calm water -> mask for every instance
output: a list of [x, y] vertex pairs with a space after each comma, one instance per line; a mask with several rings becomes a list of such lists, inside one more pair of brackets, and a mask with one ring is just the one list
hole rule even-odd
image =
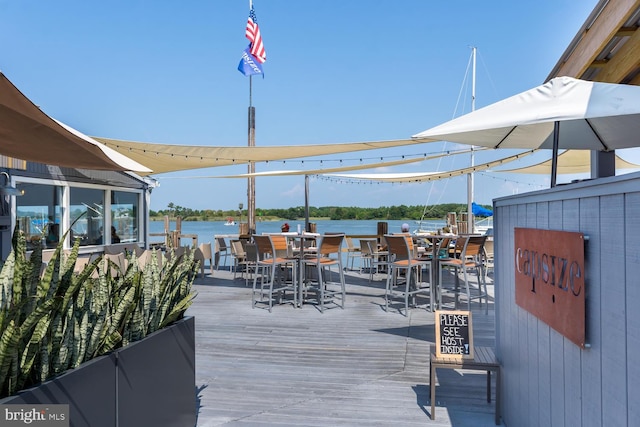
[[[378, 220], [319, 220], [310, 222], [316, 223], [317, 232], [322, 234], [326, 232], [343, 232], [349, 235], [376, 235]], [[214, 235], [223, 235], [238, 234], [239, 226], [225, 226], [224, 221], [198, 222], [192, 222], [182, 221], [182, 234], [198, 234], [198, 243], [213, 242]], [[414, 221], [404, 220], [389, 220], [387, 221], [389, 233], [400, 232], [402, 223], [408, 222], [411, 232], [419, 228], [433, 230], [444, 226], [445, 221], [435, 220], [423, 221], [421, 225]], [[256, 223], [257, 233], [272, 232], [280, 232], [280, 228], [285, 221], [269, 221]], [[164, 221], [150, 221], [150, 233], [164, 233]], [[290, 227], [290, 231], [297, 231], [298, 224], [304, 231], [304, 221], [286, 221]], [[151, 237], [149, 241], [154, 242], [162, 241], [161, 237]], [[175, 222], [171, 222], [170, 228], [175, 231]], [[182, 244], [189, 244], [184, 238]]]

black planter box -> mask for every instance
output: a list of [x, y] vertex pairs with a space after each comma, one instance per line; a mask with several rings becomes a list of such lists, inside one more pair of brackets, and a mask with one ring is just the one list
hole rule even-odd
[[195, 321], [193, 317], [187, 317], [164, 329], [157, 331], [141, 340], [107, 355], [88, 362], [54, 379], [10, 397], [0, 400], [0, 404], [69, 404], [70, 425], [74, 427], [104, 427], [176, 426], [183, 427], [196, 425], [195, 354]]

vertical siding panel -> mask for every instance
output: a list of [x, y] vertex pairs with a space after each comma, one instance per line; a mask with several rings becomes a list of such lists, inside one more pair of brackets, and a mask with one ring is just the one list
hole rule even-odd
[[[564, 368], [563, 359], [564, 337], [554, 330], [550, 329], [551, 377], [551, 388], [549, 396], [551, 400], [551, 425], [557, 427], [564, 426], [565, 401], [564, 388]], [[554, 201], [549, 203], [549, 219], [550, 217], [549, 229], [558, 230], [562, 229], [562, 216], [563, 201]]]
[[[526, 340], [523, 342], [521, 338], [523, 334], [523, 318], [526, 323], [526, 314], [515, 303], [515, 287], [514, 278], [515, 270], [511, 261], [509, 271], [509, 282], [510, 316], [513, 321], [512, 333], [511, 340], [512, 340], [511, 365], [510, 370], [514, 381], [511, 393], [513, 397], [517, 402], [517, 418], [527, 420], [521, 416], [526, 413], [527, 409], [526, 398], [526, 374], [521, 367], [525, 366], [527, 354]], [[515, 227], [523, 227], [527, 225], [527, 210], [526, 205], [520, 205], [516, 207], [517, 211], [515, 221]], [[514, 248], [514, 232], [512, 228], [510, 241], [511, 249], [510, 254], [513, 254]], [[512, 255], [508, 257], [513, 261]]]
[[[534, 426], [539, 425], [539, 409], [540, 405], [539, 384], [539, 376], [540, 352], [534, 352], [528, 351], [529, 356], [526, 367], [528, 382], [528, 399], [529, 403], [528, 408], [528, 413], [525, 418], [529, 420], [527, 425]], [[535, 347], [538, 340], [538, 321], [536, 317], [531, 314], [527, 314], [528, 330], [528, 335], [527, 339], [528, 345], [528, 349]]]
[[[533, 421], [533, 415], [537, 410], [538, 393], [537, 380], [537, 376], [533, 376], [529, 369], [537, 368], [537, 353], [528, 350], [536, 343], [537, 320], [532, 315], [515, 304], [515, 285], [514, 288], [513, 305], [517, 311], [519, 330], [519, 357], [520, 369], [519, 382], [520, 392], [517, 397], [527, 403], [522, 405], [519, 416], [523, 423], [529, 425], [535, 425]], [[521, 215], [523, 222], [522, 226], [529, 228], [535, 228], [537, 221], [537, 206], [534, 202], [522, 206], [525, 215]], [[515, 277], [515, 268], [512, 277]]]
[[[536, 385], [538, 397], [538, 409], [535, 418], [532, 418], [531, 426], [546, 426], [551, 425], [551, 355], [550, 332], [549, 326], [543, 322], [540, 322], [535, 316], [531, 315], [537, 325], [537, 337], [536, 341], [532, 341], [532, 345], [538, 344], [538, 349], [537, 353], [538, 361], [537, 373], [531, 372], [530, 375], [534, 375], [531, 380]], [[549, 202], [540, 202], [536, 204], [536, 221], [533, 227], [540, 229], [548, 229], [550, 220], [549, 206]]]
[[603, 270], [600, 279], [602, 286], [600, 294], [602, 307], [602, 351], [603, 375], [602, 380], [603, 398], [602, 402], [603, 418], [607, 424], [619, 426], [626, 425], [627, 404], [626, 387], [626, 357], [627, 351], [625, 342], [626, 336], [626, 309], [624, 251], [624, 199], [622, 195], [609, 195], [601, 197], [601, 207], [600, 211], [601, 221], [600, 235], [602, 239], [600, 260], [603, 266], [617, 266]]
[[539, 367], [538, 386], [539, 400], [538, 423], [531, 425], [542, 426], [551, 426], [551, 370], [552, 372], [551, 363], [552, 358], [551, 349], [551, 328], [543, 322], [539, 322], [538, 335], [538, 346], [537, 351], [539, 355]]
[[625, 233], [626, 283], [627, 341], [627, 364], [628, 412], [627, 423], [640, 419], [640, 379], [640, 366], [637, 362], [640, 351], [640, 311], [637, 306], [640, 301], [640, 266], [640, 193], [631, 193], [626, 196], [625, 207]]
[[[503, 207], [499, 208], [494, 205], [494, 282], [495, 304], [496, 328], [496, 355], [504, 367], [504, 349], [508, 347], [506, 337], [508, 333], [509, 323], [502, 320], [502, 318], [508, 319], [508, 313], [504, 302], [505, 298], [505, 286], [503, 285], [504, 269], [502, 259], [503, 247], [509, 240], [500, 237], [504, 235], [508, 236], [508, 230], [511, 224], [509, 213], [511, 207]], [[502, 375], [501, 383], [497, 387], [501, 387], [502, 395], [506, 397], [505, 391], [507, 388], [506, 375]], [[503, 398], [502, 414], [504, 419], [509, 411], [509, 407], [505, 404], [507, 400]]]
[[[577, 426], [582, 425], [581, 396], [581, 353], [582, 349], [572, 342], [565, 338], [563, 356], [564, 378], [565, 425], [570, 426]], [[562, 211], [562, 229], [565, 231], [580, 231], [580, 221], [579, 223], [580, 203], [579, 199], [570, 199], [563, 202]]]
[[601, 338], [601, 282], [600, 278], [601, 274], [600, 258], [601, 244], [599, 233], [600, 223], [600, 197], [591, 197], [582, 199], [580, 205], [580, 230], [589, 238], [585, 247], [585, 257], [586, 315], [586, 338], [591, 347], [581, 352], [582, 370], [582, 422], [585, 427], [591, 426], [596, 427], [604, 425], [604, 421], [602, 417], [602, 375], [601, 352], [602, 347]]
[[500, 242], [496, 246], [498, 251], [495, 261], [501, 277], [496, 278], [500, 296], [499, 306], [500, 312], [507, 320], [502, 322], [500, 355], [503, 371], [503, 399], [505, 403], [503, 413], [504, 419], [521, 419], [520, 412], [526, 403], [517, 397], [517, 393], [520, 386], [520, 367], [519, 358], [517, 313], [519, 308], [515, 303], [515, 285], [513, 280], [515, 272], [512, 254], [514, 250], [514, 228], [526, 225], [521, 221], [524, 216], [524, 207], [517, 205], [503, 208], [504, 220], [500, 226], [500, 234], [495, 238]]

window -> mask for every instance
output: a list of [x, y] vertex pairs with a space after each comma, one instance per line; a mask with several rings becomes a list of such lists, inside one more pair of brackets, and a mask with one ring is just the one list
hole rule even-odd
[[104, 236], [104, 191], [96, 189], [71, 187], [70, 190], [70, 206], [69, 213], [71, 228], [71, 243], [80, 238], [80, 246], [95, 245], [99, 245], [105, 243]]
[[45, 248], [55, 248], [62, 234], [61, 226], [62, 220], [61, 216], [62, 214], [61, 202], [62, 188], [57, 186], [32, 183], [22, 183], [18, 182], [16, 186], [19, 190], [23, 190], [24, 194], [20, 197], [16, 197], [16, 221], [19, 228], [25, 235], [27, 242], [28, 249], [33, 249], [33, 247], [41, 241]]
[[135, 242], [139, 240], [138, 230], [139, 218], [139, 193], [119, 191], [111, 191], [111, 210], [112, 238], [111, 243], [116, 243]]

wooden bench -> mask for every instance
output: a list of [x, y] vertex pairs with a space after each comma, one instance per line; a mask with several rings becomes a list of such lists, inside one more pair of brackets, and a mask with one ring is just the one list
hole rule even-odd
[[435, 420], [436, 385], [435, 376], [437, 368], [481, 370], [487, 372], [487, 402], [491, 403], [491, 372], [496, 372], [496, 396], [495, 419], [495, 424], [500, 426], [500, 365], [495, 356], [493, 350], [489, 347], [474, 347], [474, 359], [464, 359], [447, 356], [436, 357], [434, 344], [432, 344], [430, 358], [430, 389], [431, 411], [431, 419]]

